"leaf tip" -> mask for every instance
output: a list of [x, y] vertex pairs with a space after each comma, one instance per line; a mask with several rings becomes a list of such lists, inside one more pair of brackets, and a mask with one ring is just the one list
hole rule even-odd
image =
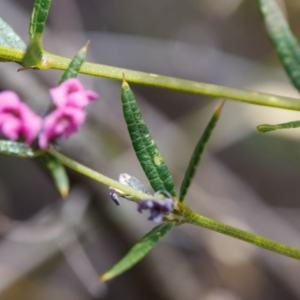
[[266, 124], [262, 124], [264, 125], [259, 125], [256, 127], [259, 132], [264, 133], [265, 133], [269, 131], [273, 131], [271, 130], [273, 129], [269, 128], [270, 126]]
[[29, 69], [26, 67], [22, 67], [18, 69], [17, 68], [17, 72], [25, 71]]
[[128, 83], [126, 81], [124, 71], [122, 74], [122, 87], [129, 87]]
[[63, 200], [67, 200], [67, 199], [69, 196], [69, 189], [62, 189], [64, 190], [60, 190], [60, 194], [63, 199]]
[[260, 132], [263, 132], [262, 128], [261, 130], [261, 125], [259, 125], [255, 128]]
[[220, 104], [216, 107], [215, 114], [220, 115], [220, 114], [225, 103], [225, 99], [223, 99]]
[[89, 46], [91, 41], [89, 40], [88, 40], [82, 49], [84, 52], [87, 52]]
[[99, 276], [98, 280], [101, 282], [105, 282], [113, 278], [112, 277], [110, 274], [111, 273], [106, 273], [102, 274], [101, 276]]

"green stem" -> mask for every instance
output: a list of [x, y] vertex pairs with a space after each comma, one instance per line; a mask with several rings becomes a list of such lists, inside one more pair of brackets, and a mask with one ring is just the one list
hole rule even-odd
[[[84, 74], [97, 76], [120, 80], [122, 80], [124, 74], [126, 81], [139, 84], [168, 89], [205, 96], [235, 100], [241, 102], [273, 107], [300, 111], [300, 102], [295, 99], [263, 93], [247, 91], [209, 84], [175, 78], [148, 73], [104, 65], [85, 62], [82, 66], [79, 72]], [[42, 61], [43, 66], [42, 69], [50, 68], [55, 69], [66, 70], [71, 60], [48, 52], [44, 50]], [[5, 59], [17, 62], [21, 62], [25, 51], [3, 47], [0, 47], [0, 59]]]
[[207, 229], [221, 233], [252, 244], [257, 246], [295, 259], [300, 260], [300, 250], [262, 237], [233, 227], [197, 214], [189, 210], [185, 210], [183, 218], [185, 223], [187, 223], [202, 227]]
[[138, 199], [140, 200], [149, 198], [149, 194], [146, 194], [139, 191], [129, 186], [123, 184], [106, 176], [91, 169], [67, 157], [59, 152], [55, 149], [51, 148], [46, 151], [48, 152], [55, 157], [64, 165], [90, 178], [103, 184], [118, 190], [120, 190], [125, 193], [123, 194], [129, 195], [133, 197], [133, 199]]
[[[123, 80], [123, 74], [124, 74], [126, 81], [129, 82], [140, 84], [183, 92], [200, 95], [219, 98], [224, 98], [253, 104], [296, 110], [300, 110], [300, 102], [294, 99], [285, 97], [281, 97], [263, 93], [240, 90], [226, 87], [186, 80], [154, 74], [142, 72], [110, 66], [85, 62], [82, 66], [79, 72], [84, 74], [104, 77], [112, 79]], [[65, 70], [70, 62], [70, 59], [59, 56], [49, 53], [47, 59], [50, 68], [56, 69]]]
[[[182, 211], [183, 213], [182, 219], [183, 223], [187, 223], [192, 224], [224, 234], [244, 241], [280, 254], [300, 260], [300, 250], [293, 248], [256, 235], [233, 227], [213, 220], [197, 214], [184, 206]], [[97, 172], [65, 156], [53, 148], [52, 148], [47, 151], [61, 161], [61, 163], [70, 168], [82, 174], [106, 185], [122, 191], [136, 199], [146, 199], [150, 196], [134, 189]]]
[[23, 56], [24, 58], [25, 51], [17, 49], [13, 49], [1, 46], [0, 47], [0, 58], [10, 61], [18, 62], [22, 62]]

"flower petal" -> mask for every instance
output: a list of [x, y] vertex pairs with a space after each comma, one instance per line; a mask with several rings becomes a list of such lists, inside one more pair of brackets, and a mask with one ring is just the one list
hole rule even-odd
[[39, 132], [41, 127], [42, 122], [40, 117], [35, 114], [26, 104], [22, 103], [17, 94], [11, 91], [5, 91], [0, 94], [0, 131], [3, 135], [12, 140], [16, 140], [20, 138], [24, 139], [27, 144], [31, 144]]
[[0, 112], [1, 112], [9, 110], [13, 110], [17, 109], [21, 102], [19, 97], [15, 92], [11, 91], [4, 91], [0, 93]]
[[85, 112], [79, 109], [70, 107], [64, 107], [54, 111], [45, 118], [42, 131], [40, 135], [39, 146], [44, 149], [47, 148], [50, 142], [62, 136], [66, 138], [70, 136], [73, 133], [78, 131], [79, 126], [84, 122], [85, 118]]
[[53, 101], [58, 108], [61, 108], [67, 106], [79, 108], [84, 109], [89, 103], [91, 101], [98, 99], [98, 95], [94, 92], [89, 90], [85, 90], [80, 81], [76, 78], [70, 78], [56, 87], [49, 90], [49, 92]]
[[137, 208], [140, 213], [144, 210], [150, 209], [150, 215], [148, 219], [149, 220], [151, 220], [155, 222], [159, 222], [163, 220], [163, 217], [173, 211], [174, 207], [174, 203], [172, 199], [173, 198], [165, 198], [161, 200], [153, 199], [148, 199], [140, 201], [137, 205], [138, 205]]

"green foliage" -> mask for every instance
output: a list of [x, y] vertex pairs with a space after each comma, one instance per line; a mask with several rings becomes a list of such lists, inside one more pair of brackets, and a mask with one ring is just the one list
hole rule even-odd
[[137, 157], [152, 187], [155, 191], [162, 190], [168, 191], [172, 196], [176, 196], [176, 191], [174, 181], [171, 174], [160, 153], [156, 144], [151, 136], [142, 116], [141, 112], [136, 102], [134, 95], [126, 81], [123, 81], [121, 91], [121, 95], [123, 106], [123, 112], [125, 120], [127, 124], [129, 134]]
[[100, 280], [105, 281], [109, 280], [123, 273], [132, 267], [149, 253], [152, 248], [157, 244], [159, 240], [167, 234], [175, 226], [171, 223], [162, 223], [154, 228], [148, 233], [136, 244], [131, 249], [122, 259], [109, 270], [103, 274], [100, 278]]
[[31, 158], [36, 157], [42, 154], [45, 151], [39, 150], [41, 149], [35, 150], [26, 144], [24, 143], [14, 141], [6, 140], [0, 140], [0, 153], [3, 154], [11, 155], [20, 157], [25, 158]]
[[44, 31], [45, 25], [47, 19], [51, 4], [51, 0], [35, 0], [34, 7], [32, 12], [31, 17], [29, 28], [29, 36], [32, 41], [35, 37], [38, 40], [40, 40]]
[[23, 58], [23, 59], [22, 63], [25, 68], [39, 68], [42, 64], [43, 54], [43, 50], [39, 39], [38, 38], [34, 38], [28, 47]]
[[[23, 62], [25, 67], [48, 68], [66, 70], [62, 77], [60, 82], [72, 77], [76, 77], [79, 72], [92, 75], [116, 79], [121, 79], [122, 73], [126, 72], [127, 80], [131, 82], [195, 94], [232, 99], [242, 102], [295, 110], [300, 110], [300, 102], [290, 98], [240, 90], [214, 85], [163, 76], [91, 63], [84, 63], [87, 46], [80, 50], [72, 60], [49, 53], [43, 49], [41, 41], [51, 4], [51, 0], [35, 0], [29, 30], [31, 42], [25, 54], [26, 45], [4, 20], [0, 17], [0, 61], [8, 61]], [[173, 212], [166, 218], [170, 223], [160, 224], [147, 234], [114, 266], [101, 276], [101, 280], [105, 281], [113, 278], [132, 267], [146, 255], [155, 246], [157, 242], [173, 228], [175, 224], [189, 223], [221, 233], [278, 253], [300, 260], [300, 250], [284, 245], [210, 219], [195, 213], [182, 202], [185, 198], [207, 143], [219, 118], [222, 106], [221, 104], [215, 112], [198, 143], [195, 149], [183, 180], [180, 191], [181, 204], [176, 198]], [[129, 85], [124, 81], [122, 85], [121, 99], [122, 97], [124, 115], [135, 152], [140, 163], [154, 190], [168, 190], [175, 198], [176, 194], [174, 181], [144, 121]], [[0, 140], [0, 153], [29, 158], [39, 156], [41, 161], [49, 170], [59, 191], [63, 197], [67, 197], [69, 190], [69, 181], [63, 164], [87, 176], [123, 192], [138, 200], [147, 199], [148, 195], [129, 186], [121, 184], [66, 157], [53, 148], [48, 148], [46, 152], [32, 148], [23, 143], [4, 140]], [[257, 0], [264, 18], [268, 33], [281, 61], [293, 83], [300, 92], [300, 53], [299, 46], [279, 8], [274, 0]], [[258, 130], [265, 132], [278, 129], [300, 127], [300, 121], [274, 125], [265, 124], [258, 126]]]
[[281, 129], [297, 128], [300, 127], [300, 121], [293, 121], [291, 122], [283, 123], [274, 125], [264, 124], [257, 126], [258, 131], [265, 133], [267, 132], [276, 130]]
[[259, 7], [264, 19], [267, 32], [274, 46], [278, 56], [288, 75], [295, 87], [300, 91], [300, 50], [299, 45], [295, 37], [291, 31], [289, 26], [275, 0], [257, 0]]
[[196, 172], [202, 157], [202, 155], [209, 140], [218, 121], [221, 113], [224, 102], [224, 100], [215, 110], [213, 115], [205, 129], [203, 134], [199, 140], [195, 148], [191, 158], [187, 169], [181, 186], [180, 191], [179, 201], [184, 201], [185, 197]]
[[7, 22], [1, 17], [0, 18], [0, 46], [4, 46], [4, 47], [22, 50], [26, 50], [26, 45], [24, 42], [17, 34]]
[[63, 74], [61, 78], [59, 83], [61, 83], [70, 78], [78, 77], [77, 76], [79, 71], [82, 65], [85, 60], [86, 54], [89, 45], [89, 41], [74, 57], [70, 63], [68, 67]]
[[59, 160], [50, 154], [46, 153], [42, 155], [39, 158], [42, 164], [48, 169], [51, 174], [57, 189], [63, 198], [66, 198], [69, 194], [69, 179], [64, 166], [63, 166]]

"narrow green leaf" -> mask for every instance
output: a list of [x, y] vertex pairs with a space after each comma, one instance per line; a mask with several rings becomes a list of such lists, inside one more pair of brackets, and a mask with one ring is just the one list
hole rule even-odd
[[[78, 77], [77, 76], [79, 71], [81, 67], [85, 60], [87, 50], [90, 42], [88, 41], [84, 47], [77, 52], [77, 53], [70, 62], [68, 66], [64, 72], [59, 82], [59, 84], [60, 84], [70, 78]], [[47, 112], [50, 112], [55, 109], [55, 106], [52, 100], [51, 100], [48, 109], [47, 107]]]
[[36, 157], [42, 154], [44, 151], [39, 149], [35, 150], [26, 144], [24, 143], [14, 141], [6, 140], [0, 140], [0, 153], [10, 155], [16, 156], [24, 158], [31, 158]]
[[132, 267], [148, 254], [153, 247], [157, 244], [159, 240], [167, 234], [175, 225], [171, 223], [162, 223], [154, 228], [148, 233], [136, 244], [129, 251], [122, 259], [109, 270], [104, 273], [100, 278], [101, 281], [106, 281], [111, 279], [121, 274], [126, 271]]
[[290, 122], [273, 125], [267, 124], [264, 124], [257, 126], [258, 131], [263, 132], [263, 133], [280, 129], [283, 129], [296, 128], [300, 127], [300, 121], [294, 121]]
[[275, 0], [257, 0], [260, 10], [264, 19], [265, 25], [270, 39], [276, 50], [277, 54], [289, 77], [292, 82], [296, 88], [300, 91], [300, 50], [299, 45], [289, 26], [282, 13], [278, 5]]
[[28, 47], [23, 58], [22, 65], [23, 63], [24, 68], [37, 68], [39, 69], [42, 65], [43, 51], [41, 43], [39, 39], [38, 38], [34, 38]]
[[41, 39], [45, 26], [45, 25], [47, 19], [51, 4], [51, 0], [35, 0], [35, 1], [31, 17], [29, 28], [29, 37], [32, 41], [35, 37], [39, 40]]
[[0, 19], [0, 46], [3, 46], [9, 48], [23, 50], [25, 51], [26, 49], [26, 45], [23, 41], [12, 28], [1, 16]]
[[69, 179], [64, 166], [61, 164], [59, 160], [50, 154], [46, 153], [39, 157], [39, 158], [43, 165], [48, 169], [51, 174], [57, 189], [63, 198], [64, 198], [68, 197], [69, 193]]
[[59, 83], [61, 83], [70, 78], [78, 77], [77, 76], [80, 69], [80, 68], [85, 60], [87, 50], [90, 42], [88, 41], [84, 47], [76, 54], [70, 63], [68, 67], [63, 74]]
[[125, 79], [122, 84], [121, 95], [123, 106], [123, 112], [124, 116], [136, 155], [152, 187], [155, 191], [162, 190], [168, 191], [172, 196], [176, 197], [176, 191], [174, 181], [167, 166], [164, 161], [158, 149], [156, 144], [151, 136], [142, 116], [141, 112], [136, 102], [134, 95]]
[[202, 155], [215, 127], [219, 119], [222, 109], [224, 102], [223, 100], [222, 102], [215, 110], [213, 115], [205, 129], [195, 148], [191, 158], [183, 180], [181, 185], [180, 192], [179, 201], [184, 201], [185, 197], [190, 186], [202, 157]]

